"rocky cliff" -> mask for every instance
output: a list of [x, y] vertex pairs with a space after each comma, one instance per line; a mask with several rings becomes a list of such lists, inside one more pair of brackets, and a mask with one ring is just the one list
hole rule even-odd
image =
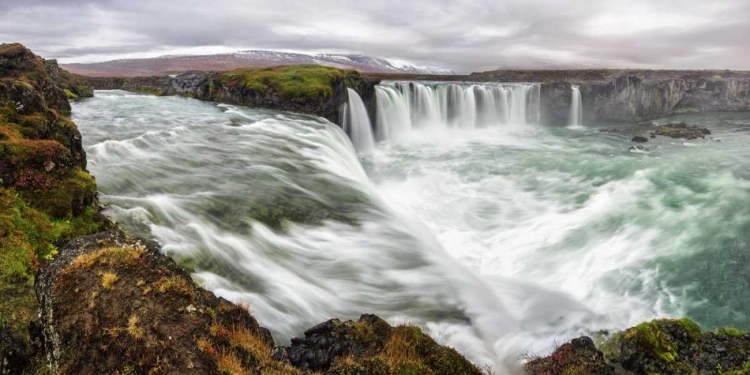
[[579, 85], [582, 98], [584, 123], [619, 122], [638, 122], [680, 113], [694, 113], [718, 111], [750, 111], [750, 72], [718, 71], [659, 71], [637, 70], [579, 70], [575, 71], [502, 71], [477, 73], [467, 76], [467, 80], [478, 81], [509, 82], [541, 82], [542, 112], [542, 122], [550, 124], [566, 124], [569, 115], [572, 85]]
[[92, 95], [91, 91], [79, 78], [61, 70], [53, 60], [43, 60], [19, 44], [1, 44], [0, 49], [0, 374], [19, 373], [17, 365], [30, 362], [26, 354], [31, 342], [26, 329], [30, 320], [37, 314], [36, 300], [30, 284], [42, 263], [57, 256], [58, 248], [71, 239], [104, 230], [110, 223], [99, 214], [95, 179], [86, 171], [86, 155], [82, 146], [80, 133], [68, 116], [71, 110], [68, 97]]
[[370, 107], [374, 108], [375, 86], [380, 80], [365, 76], [356, 71], [313, 65], [298, 65], [266, 68], [241, 69], [228, 72], [190, 72], [176, 76], [119, 78], [91, 77], [87, 78], [89, 84], [96, 89], [117, 89], [157, 95], [177, 95], [210, 101], [310, 114], [322, 117], [341, 125], [340, 112], [341, 106], [348, 101], [347, 87], [354, 89]]

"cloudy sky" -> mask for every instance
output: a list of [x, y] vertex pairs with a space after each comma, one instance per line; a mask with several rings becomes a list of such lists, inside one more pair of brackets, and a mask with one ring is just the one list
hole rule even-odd
[[502, 68], [620, 67], [750, 69], [750, 0], [597, 0], [583, 1], [547, 0], [266, 0], [0, 0], [0, 42], [22, 42], [45, 58], [57, 58], [64, 62], [86, 62], [135, 57], [149, 57], [167, 54], [196, 54], [226, 52], [248, 49], [264, 49], [303, 52], [359, 53], [464, 72]]

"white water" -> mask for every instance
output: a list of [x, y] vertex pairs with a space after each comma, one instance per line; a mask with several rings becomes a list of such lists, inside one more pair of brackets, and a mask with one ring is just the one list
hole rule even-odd
[[372, 131], [372, 125], [366, 108], [361, 98], [355, 90], [348, 89], [349, 102], [343, 105], [343, 128], [348, 133], [355, 148], [359, 154], [366, 154], [371, 152], [374, 148], [374, 141]]
[[582, 102], [581, 95], [579, 87], [574, 85], [571, 90], [571, 103], [569, 119], [569, 127], [574, 128], [582, 128]]
[[[722, 292], [686, 296], [708, 285], [739, 295], [747, 290], [733, 280], [745, 278], [749, 182], [747, 148], [738, 142], [706, 143], [699, 155], [670, 140], [654, 141], [654, 152], [640, 156], [627, 152], [628, 140], [601, 133], [514, 125], [509, 121], [469, 130], [442, 119], [468, 118], [467, 107], [433, 106], [429, 100], [401, 100], [405, 97], [444, 90], [447, 96], [470, 98], [463, 86], [402, 91], [386, 84], [378, 90], [393, 99], [383, 121], [390, 133], [362, 163], [343, 130], [326, 121], [306, 116], [205, 103], [193, 100], [96, 92], [98, 97], [75, 104], [73, 113], [86, 141], [90, 170], [96, 176], [108, 214], [134, 231], [157, 238], [166, 252], [185, 264], [195, 264], [195, 276], [220, 296], [249, 304], [254, 314], [280, 344], [329, 318], [355, 319], [362, 313], [376, 313], [394, 324], [409, 322], [419, 325], [440, 342], [456, 348], [475, 363], [494, 365], [496, 375], [519, 372], [521, 353], [545, 354], [555, 344], [602, 329], [624, 328], [655, 317], [680, 316], [697, 305], [711, 318], [722, 312], [735, 318], [747, 309], [737, 304], [714, 310], [704, 299]], [[286, 207], [323, 216], [319, 224], [287, 223], [284, 231], [273, 230], [256, 219], [258, 207], [263, 211]], [[719, 253], [726, 242], [731, 256], [719, 255], [708, 264], [737, 263], [733, 266], [711, 268], [706, 285], [683, 269], [707, 269], [704, 263], [679, 263], [706, 249]], [[534, 118], [534, 99], [516, 110], [516, 118]], [[534, 98], [534, 88], [509, 87], [507, 94]], [[493, 113], [513, 118], [512, 104]], [[731, 137], [747, 136], [732, 129]], [[486, 115], [475, 111], [477, 122]], [[475, 101], [482, 95], [472, 89]], [[330, 213], [357, 221], [341, 220]]]
[[539, 94], [540, 86], [536, 84], [480, 84], [458, 83], [435, 83], [431, 84], [415, 82], [410, 83], [388, 82], [376, 87], [376, 135], [379, 140], [393, 140], [413, 129], [437, 129], [460, 128], [469, 129], [503, 125], [522, 125], [538, 123], [540, 99]]

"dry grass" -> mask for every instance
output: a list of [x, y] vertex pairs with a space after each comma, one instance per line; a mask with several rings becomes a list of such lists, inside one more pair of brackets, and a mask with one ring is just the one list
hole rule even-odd
[[106, 272], [102, 274], [102, 287], [105, 289], [111, 289], [114, 284], [118, 279], [118, 275], [112, 272]]
[[191, 284], [183, 278], [178, 276], [172, 276], [163, 278], [158, 281], [155, 286], [159, 292], [163, 293], [167, 291], [171, 291], [188, 296], [192, 296], [194, 290]]
[[128, 322], [127, 331], [132, 338], [139, 340], [143, 338], [145, 333], [144, 329], [138, 326], [139, 322], [139, 319], [137, 315], [134, 314], [130, 316]]
[[271, 361], [271, 347], [259, 336], [250, 331], [247, 327], [243, 326], [235, 325], [228, 332], [229, 339], [233, 346], [242, 348], [253, 354], [261, 363], [265, 363]]
[[217, 360], [217, 364], [220, 372], [224, 374], [235, 375], [250, 374], [250, 372], [244, 369], [241, 362], [232, 352], [222, 351], [218, 356]]
[[137, 247], [109, 247], [83, 254], [74, 259], [67, 268], [73, 269], [82, 268], [89, 268], [97, 264], [106, 264], [110, 265], [121, 264], [126, 264], [134, 262], [142, 255], [146, 248], [139, 246]]
[[416, 327], [403, 325], [394, 328], [385, 346], [381, 356], [391, 367], [395, 367], [399, 364], [418, 361], [418, 357], [416, 351], [416, 344], [413, 339], [415, 335], [415, 331], [420, 329]]

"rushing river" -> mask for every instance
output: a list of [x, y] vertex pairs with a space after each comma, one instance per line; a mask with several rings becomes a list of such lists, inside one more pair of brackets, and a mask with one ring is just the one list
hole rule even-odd
[[[497, 373], [517, 371], [523, 354], [546, 354], [553, 344], [604, 329], [619, 329], [656, 317], [689, 316], [707, 329], [728, 325], [750, 330], [750, 114], [712, 114], [672, 118], [711, 128], [713, 139], [689, 141], [660, 138], [646, 144], [652, 152], [632, 153], [627, 137], [599, 132], [592, 126], [574, 129], [533, 124], [485, 124], [483, 128], [413, 126], [392, 140], [382, 141], [360, 161], [346, 135], [335, 125], [314, 117], [207, 103], [185, 98], [143, 96], [117, 91], [98, 91], [95, 97], [74, 103], [73, 116], [83, 135], [90, 170], [96, 177], [108, 215], [136, 233], [158, 239], [164, 251], [193, 269], [195, 278], [220, 296], [249, 304], [255, 316], [281, 344], [327, 318], [356, 318], [362, 313], [376, 313], [392, 323], [417, 323], [443, 344], [453, 346], [476, 363], [494, 365]], [[291, 211], [311, 224], [289, 223], [271, 228], [251, 218]]]

